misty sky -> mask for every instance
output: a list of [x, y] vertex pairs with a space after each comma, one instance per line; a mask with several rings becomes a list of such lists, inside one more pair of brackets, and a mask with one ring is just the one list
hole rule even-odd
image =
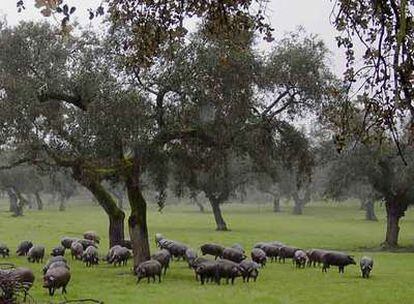
[[[313, 33], [317, 34], [321, 37], [332, 52], [332, 68], [338, 76], [342, 74], [341, 72], [344, 66], [344, 61], [343, 50], [338, 50], [335, 40], [336, 33], [333, 27], [330, 23], [329, 18], [333, 5], [332, 0], [270, 0], [268, 6], [268, 14], [271, 24], [276, 29], [275, 38], [280, 37], [286, 32], [295, 30], [299, 26], [303, 26], [308, 33]], [[18, 14], [16, 7], [16, 0], [0, 0], [0, 15], [6, 15], [8, 23], [13, 25], [22, 20], [42, 20], [39, 10], [35, 9], [33, 0], [26, 0], [27, 4], [27, 10]], [[76, 15], [80, 22], [85, 26], [89, 25], [87, 8], [96, 7], [102, 0], [67, 0], [68, 3], [78, 8]]]

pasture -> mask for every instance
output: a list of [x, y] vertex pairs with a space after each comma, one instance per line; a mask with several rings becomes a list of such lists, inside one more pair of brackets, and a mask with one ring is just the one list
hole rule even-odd
[[[239, 277], [234, 286], [223, 284], [219, 286], [212, 284], [202, 286], [195, 281], [193, 273], [184, 262], [173, 262], [162, 284], [147, 284], [145, 280], [138, 285], [131, 273], [131, 260], [127, 267], [115, 267], [101, 263], [98, 267], [86, 268], [80, 261], [73, 261], [66, 255], [70, 264], [72, 276], [67, 295], [67, 299], [94, 298], [109, 303], [267, 303], [396, 303], [411, 303], [414, 298], [414, 254], [411, 250], [414, 242], [414, 212], [409, 210], [403, 219], [401, 227], [400, 244], [407, 247], [399, 252], [382, 252], [375, 249], [383, 240], [385, 225], [383, 208], [377, 207], [378, 222], [365, 222], [363, 213], [356, 204], [334, 204], [319, 203], [307, 206], [303, 216], [290, 215], [291, 209], [283, 205], [284, 211], [279, 214], [271, 213], [271, 205], [224, 205], [223, 212], [231, 231], [227, 232], [215, 232], [212, 213], [199, 213], [194, 206], [185, 205], [166, 207], [161, 214], [154, 209], [149, 210], [148, 219], [152, 250], [156, 250], [152, 238], [157, 231], [169, 238], [183, 242], [195, 248], [206, 242], [214, 242], [229, 246], [235, 243], [241, 243], [249, 254], [253, 244], [259, 241], [279, 240], [284, 243], [304, 248], [321, 248], [341, 250], [354, 254], [357, 261], [364, 253], [374, 257], [374, 270], [370, 279], [361, 279], [358, 265], [347, 266], [344, 275], [339, 275], [336, 267], [323, 274], [320, 268], [295, 269], [290, 262], [283, 264], [269, 262], [261, 272], [256, 283], [243, 283]], [[65, 213], [48, 209], [44, 211], [27, 211], [24, 217], [12, 218], [6, 209], [7, 204], [0, 204], [0, 242], [6, 243], [12, 251], [12, 257], [0, 261], [10, 262], [33, 269], [36, 275], [35, 284], [30, 293], [40, 303], [57, 303], [65, 299], [59, 292], [52, 298], [48, 296], [47, 290], [42, 288], [41, 264], [29, 264], [24, 257], [16, 257], [14, 252], [18, 243], [25, 239], [45, 245], [49, 254], [51, 248], [59, 244], [61, 236], [80, 236], [85, 230], [96, 230], [101, 236], [100, 256], [107, 253], [107, 218], [100, 207], [70, 205]]]

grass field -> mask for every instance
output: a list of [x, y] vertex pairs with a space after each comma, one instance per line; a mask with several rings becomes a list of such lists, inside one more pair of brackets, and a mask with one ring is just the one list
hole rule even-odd
[[[382, 208], [377, 210], [379, 221], [375, 223], [363, 221], [364, 215], [356, 205], [328, 205], [323, 203], [307, 206], [303, 216], [292, 216], [289, 209], [279, 214], [272, 213], [270, 205], [253, 206], [227, 205], [223, 208], [225, 218], [232, 230], [228, 232], [215, 232], [211, 213], [200, 214], [191, 206], [167, 207], [161, 214], [152, 209], [149, 213], [149, 228], [151, 237], [158, 231], [169, 238], [178, 240], [197, 248], [204, 242], [214, 242], [230, 245], [238, 241], [248, 250], [257, 241], [276, 240], [304, 248], [323, 248], [343, 250], [354, 254], [357, 259], [366, 254], [374, 256], [375, 264], [372, 278], [368, 280], [360, 278], [359, 266], [347, 267], [344, 275], [339, 275], [335, 267], [324, 275], [319, 268], [294, 269], [291, 264], [270, 263], [261, 272], [257, 282], [245, 284], [238, 278], [235, 285], [201, 285], [195, 281], [193, 274], [183, 262], [173, 262], [169, 272], [161, 284], [136, 283], [135, 278], [130, 275], [130, 267], [115, 268], [105, 264], [89, 269], [79, 262], [70, 261], [72, 279], [68, 287], [67, 299], [93, 298], [102, 300], [106, 303], [256, 303], [398, 303], [414, 303], [414, 253], [407, 252], [391, 253], [372, 250], [384, 239], [384, 214]], [[58, 244], [61, 236], [80, 236], [84, 230], [96, 230], [104, 239], [100, 249], [101, 256], [107, 252], [106, 216], [98, 206], [69, 207], [65, 213], [53, 210], [37, 211], [28, 211], [23, 218], [12, 218], [6, 211], [6, 205], [0, 205], [0, 242], [7, 243], [13, 252], [20, 240], [29, 239], [50, 249]], [[25, 258], [17, 258], [14, 254], [6, 261], [32, 268], [37, 276], [31, 295], [40, 303], [57, 303], [65, 299], [59, 293], [53, 298], [49, 297], [46, 290], [41, 287], [41, 264], [28, 264]], [[412, 246], [414, 242], [414, 211], [409, 211], [402, 222], [400, 240], [402, 246]], [[155, 250], [152, 237], [151, 246]]]

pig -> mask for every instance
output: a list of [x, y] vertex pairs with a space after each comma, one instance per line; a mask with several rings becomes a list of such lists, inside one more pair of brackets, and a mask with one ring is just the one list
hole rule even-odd
[[72, 259], [81, 260], [82, 260], [84, 250], [82, 244], [79, 242], [77, 241], [72, 243], [70, 248], [71, 252]]
[[226, 259], [232, 261], [236, 263], [239, 263], [245, 259], [246, 259], [246, 257], [240, 250], [232, 248], [226, 248], [223, 250], [222, 257], [224, 259]]
[[105, 259], [110, 265], [112, 263], [111, 259], [115, 252], [116, 251], [122, 248], [122, 246], [120, 245], [115, 245], [111, 247], [108, 252]]
[[279, 250], [279, 262], [282, 261], [285, 263], [285, 260], [291, 258], [289, 259], [293, 259], [294, 255], [294, 254], [299, 248], [292, 247], [288, 246], [281, 246]]
[[177, 242], [173, 242], [167, 249], [170, 253], [172, 257], [176, 257], [178, 259], [176, 260], [185, 259], [185, 255], [186, 251], [188, 248], [189, 247], [185, 245]]
[[225, 248], [223, 246], [216, 244], [205, 244], [201, 246], [200, 249], [203, 255], [204, 255], [208, 254], [214, 256], [216, 260], [218, 257], [222, 257], [223, 252]]
[[4, 244], [0, 243], [0, 256], [4, 257], [2, 258], [9, 257], [10, 251], [8, 247]]
[[82, 260], [84, 261], [86, 266], [89, 267], [93, 266], [94, 265], [98, 265], [99, 263], [98, 251], [97, 250], [94, 246], [90, 246], [84, 251]]
[[33, 263], [37, 262], [35, 263], [43, 262], [43, 260], [45, 253], [45, 247], [36, 245], [36, 246], [31, 247], [27, 255], [27, 258], [29, 262]]
[[224, 259], [221, 259], [217, 261], [217, 275], [216, 273], [217, 284], [220, 284], [221, 278], [225, 278], [228, 284], [230, 279], [231, 280], [231, 284], [234, 284], [234, 281], [236, 277], [242, 276], [241, 268], [238, 263], [236, 263], [232, 261]]
[[263, 250], [268, 258], [269, 258], [271, 262], [272, 262], [278, 259], [277, 258], [280, 252], [280, 247], [275, 246], [273, 245], [267, 244], [263, 244], [259, 249]]
[[162, 270], [164, 270], [164, 277], [169, 266], [169, 264], [171, 259], [171, 255], [169, 251], [165, 249], [163, 249], [155, 253], [151, 256], [151, 259], [156, 260], [161, 264]]
[[93, 241], [95, 243], [99, 244], [100, 242], [100, 238], [96, 232], [94, 231], [86, 231], [83, 235], [84, 239]]
[[302, 250], [296, 250], [294, 254], [293, 260], [295, 263], [297, 268], [305, 268], [307, 261], [307, 254]]
[[56, 267], [58, 268], [53, 268], [48, 270], [44, 276], [43, 281], [43, 287], [48, 289], [49, 291], [49, 296], [53, 296], [56, 290], [60, 288], [62, 288], [62, 294], [67, 293], [67, 292], [66, 288], [71, 278], [71, 276], [70, 272], [67, 268], [63, 267]]
[[249, 260], [243, 260], [239, 265], [240, 267], [243, 280], [243, 282], [245, 282], [247, 278], [247, 282], [249, 282], [250, 278], [254, 278], [253, 279], [255, 283], [259, 274], [259, 270], [260, 266], [259, 264], [253, 261]]
[[50, 266], [51, 265], [56, 262], [64, 262], [66, 265], [67, 263], [66, 259], [62, 256], [58, 256], [50, 258], [46, 264], [43, 268], [43, 274], [45, 275]]
[[162, 267], [160, 263], [158, 261], [154, 260], [151, 260], [143, 262], [142, 263], [138, 265], [135, 271], [135, 272], [137, 276], [137, 285], [141, 280], [141, 279], [146, 277], [148, 279], [148, 283], [150, 282], [150, 278], [153, 278], [153, 282], [155, 283], [155, 277], [158, 276], [159, 282], [160, 284], [161, 282], [161, 277]]
[[25, 303], [26, 299], [28, 292], [33, 285], [35, 278], [33, 271], [27, 268], [18, 267], [10, 271], [13, 278], [23, 286], [24, 292], [24, 301]]
[[356, 264], [352, 256], [349, 255], [341, 252], [336, 252], [330, 251], [332, 252], [328, 252], [323, 256], [322, 260], [323, 264], [322, 272], [327, 272], [327, 268], [330, 268], [331, 265], [338, 266], [339, 272], [340, 273], [344, 273], [344, 270], [345, 266], [352, 264]]
[[111, 257], [109, 262], [114, 264], [114, 266], [119, 265], [117, 266], [121, 266], [121, 264], [126, 267], [128, 259], [131, 257], [131, 254], [129, 250], [125, 247], [121, 247], [116, 249]]
[[26, 256], [31, 248], [33, 247], [33, 243], [30, 241], [22, 241], [18, 246], [16, 252], [18, 256]]
[[262, 266], [262, 267], [266, 265], [267, 260], [267, 256], [265, 252], [261, 249], [259, 248], [253, 248], [251, 252], [251, 256], [252, 260]]
[[68, 237], [63, 237], [61, 240], [61, 245], [66, 249], [70, 249], [72, 244], [73, 243], [79, 241], [79, 239], [78, 238]]
[[373, 259], [370, 257], [365, 256], [361, 258], [360, 263], [360, 267], [363, 279], [364, 278], [369, 278], [371, 272], [373, 268]]
[[65, 254], [65, 248], [62, 246], [58, 246], [53, 248], [50, 255], [53, 256], [64, 256]]
[[81, 239], [77, 241], [82, 244], [83, 248], [83, 250], [87, 250], [85, 249], [89, 247], [89, 246], [93, 246], [93, 247], [97, 248], [97, 246], [94, 241], [86, 239]]
[[322, 263], [322, 259], [325, 254], [330, 251], [318, 249], [311, 249], [307, 251], [308, 263], [308, 265], [310, 268], [313, 264], [314, 268], [317, 264], [318, 266]]
[[241, 253], [245, 254], [245, 250], [244, 250], [243, 246], [239, 245], [241, 244], [235, 243], [237, 244], [233, 244], [231, 247], [231, 248], [239, 250]]
[[188, 248], [185, 253], [185, 258], [188, 264], [189, 268], [191, 268], [191, 265], [193, 261], [197, 258], [197, 254], [194, 249]]
[[196, 279], [197, 281], [199, 276], [201, 284], [202, 285], [209, 281], [216, 282], [218, 285], [218, 262], [216, 261], [212, 261], [208, 260], [206, 261], [200, 262], [196, 264], [193, 264], [195, 268]]
[[70, 268], [66, 262], [64, 261], [57, 261], [50, 264], [49, 268], [48, 266], [48, 270], [51, 269], [61, 267], [68, 268], [66, 269], [70, 270]]

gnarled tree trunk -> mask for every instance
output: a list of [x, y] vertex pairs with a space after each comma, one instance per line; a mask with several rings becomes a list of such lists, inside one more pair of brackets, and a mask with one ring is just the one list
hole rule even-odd
[[8, 197], [9, 195], [10, 207], [10, 211], [14, 214], [12, 215], [16, 217], [20, 216], [23, 216], [23, 207], [20, 203], [19, 205], [19, 200], [18, 196], [13, 188], [8, 188], [7, 191]]
[[35, 196], [38, 209], [39, 210], [43, 210], [43, 202], [38, 191], [37, 193], [36, 191]]
[[399, 233], [400, 229], [399, 224], [400, 219], [404, 216], [405, 212], [407, 209], [407, 205], [404, 203], [398, 202], [398, 200], [388, 200], [385, 202], [387, 217], [387, 222], [386, 237], [384, 243], [383, 241], [383, 246], [387, 248], [394, 248], [398, 247], [398, 241]]
[[276, 213], [281, 212], [280, 203], [280, 197], [281, 196], [277, 195], [272, 196], [274, 197], [273, 202], [273, 212], [275, 212]]
[[373, 201], [371, 200], [366, 200], [364, 204], [364, 208], [366, 212], [365, 215], [366, 220], [371, 221], [378, 221], [378, 220], [375, 214], [375, 206]]
[[140, 174], [140, 170], [138, 156], [134, 158], [132, 173], [127, 178], [126, 185], [129, 203], [130, 203], [131, 211], [128, 221], [129, 230], [132, 246], [133, 253], [134, 269], [141, 263], [150, 259], [150, 251], [148, 235], [147, 220], [147, 205], [142, 193], [141, 187], [139, 182]]
[[76, 180], [90, 191], [93, 195], [99, 205], [103, 208], [107, 215], [109, 219], [109, 246], [112, 247], [112, 246], [122, 244], [124, 240], [124, 223], [125, 215], [123, 211], [117, 207], [116, 203], [111, 196], [102, 185], [100, 181], [93, 176], [89, 175], [80, 168], [73, 168], [73, 176], [75, 180]]
[[211, 204], [214, 217], [216, 224], [216, 230], [219, 231], [227, 231], [228, 229], [226, 223], [223, 218], [220, 206], [221, 203], [219, 199], [217, 199], [209, 197], [210, 204]]

